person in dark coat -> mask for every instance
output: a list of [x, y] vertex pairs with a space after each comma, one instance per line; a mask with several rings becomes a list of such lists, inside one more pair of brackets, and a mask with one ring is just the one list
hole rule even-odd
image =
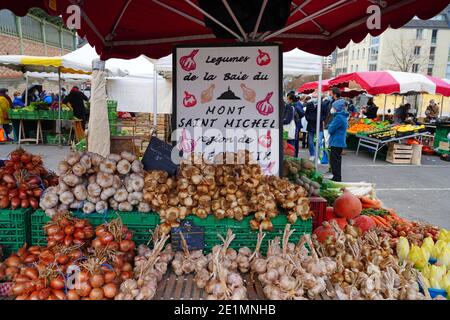
[[294, 146], [295, 150], [295, 157], [299, 156], [298, 155], [299, 149], [299, 134], [302, 128], [301, 120], [304, 116], [303, 105], [299, 101], [298, 97], [295, 94], [295, 92], [290, 92], [287, 97], [287, 103], [285, 107], [285, 113], [286, 111], [285, 119], [282, 124], [288, 124], [294, 119], [296, 127], [295, 134], [295, 140], [288, 140], [288, 144], [289, 143]]
[[[308, 102], [306, 106], [305, 117], [307, 121], [308, 143], [310, 156], [310, 160], [313, 161], [315, 156], [315, 144], [314, 140], [316, 136], [317, 120], [317, 102], [318, 104], [317, 98], [313, 98]], [[321, 107], [323, 111], [321, 111], [320, 128], [320, 135], [319, 133], [320, 144], [319, 148], [323, 148], [324, 134], [323, 129], [324, 131], [324, 121], [328, 115], [328, 101], [322, 102]]]
[[84, 130], [87, 119], [87, 111], [85, 107], [84, 102], [89, 100], [84, 93], [79, 90], [79, 87], [75, 86], [74, 86], [70, 92], [63, 101], [64, 104], [70, 103], [73, 109], [74, 115], [78, 119], [82, 120], [82, 125]]
[[405, 103], [407, 104], [401, 105], [394, 111], [394, 123], [397, 124], [401, 124], [405, 122], [408, 116], [409, 108], [410, 110], [411, 106], [409, 103]]
[[373, 119], [377, 118], [378, 107], [375, 104], [373, 100], [373, 98], [370, 98], [367, 103], [367, 106], [363, 112], [364, 115], [369, 119]]

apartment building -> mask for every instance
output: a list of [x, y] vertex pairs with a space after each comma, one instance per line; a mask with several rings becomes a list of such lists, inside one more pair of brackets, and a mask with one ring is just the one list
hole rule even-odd
[[438, 15], [430, 20], [421, 20], [416, 17], [403, 27], [399, 29], [388, 29], [378, 37], [368, 35], [364, 40], [359, 43], [355, 43], [351, 42], [346, 48], [337, 50], [337, 57], [334, 69], [336, 75], [352, 72], [363, 71], [392, 70], [425, 74], [431, 75], [442, 78], [450, 78], [450, 6]]

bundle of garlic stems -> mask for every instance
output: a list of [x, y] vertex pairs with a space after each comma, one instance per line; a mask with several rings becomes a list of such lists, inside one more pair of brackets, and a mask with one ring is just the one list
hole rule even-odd
[[[219, 236], [224, 244], [215, 246], [212, 251], [208, 256], [209, 262], [207, 267], [196, 269], [195, 282], [198, 288], [206, 290], [208, 300], [247, 300], [247, 292], [242, 277], [237, 271], [237, 255], [235, 250], [230, 248], [229, 247], [235, 236], [230, 229], [227, 233], [225, 240], [220, 234]], [[234, 250], [234, 254], [230, 255], [230, 250]]]
[[314, 245], [317, 249], [318, 254], [323, 259], [327, 258], [336, 261], [336, 270], [329, 278], [333, 288], [326, 292], [333, 299], [350, 300], [412, 300], [424, 299], [428, 298], [419, 292], [418, 275], [411, 264], [406, 262], [400, 263], [398, 258], [393, 252], [389, 244], [389, 240], [381, 236], [374, 230], [369, 231], [360, 237], [355, 236], [348, 232], [343, 232], [335, 222], [331, 223], [337, 235], [336, 240], [321, 244], [315, 241]]
[[153, 250], [148, 248], [148, 247], [141, 245], [139, 249], [139, 255], [135, 258], [134, 279], [128, 279], [121, 284], [119, 294], [116, 296], [115, 300], [149, 300], [153, 299], [156, 293], [158, 283], [162, 280], [168, 269], [168, 265], [173, 258], [173, 255], [170, 244], [164, 248], [165, 244], [169, 237], [169, 235], [163, 235], [155, 241]]
[[182, 233], [180, 231], [180, 238], [182, 249], [181, 251], [176, 252], [175, 256], [172, 262], [172, 266], [176, 275], [180, 276], [184, 274], [189, 274], [195, 272], [195, 271], [206, 267], [208, 263], [208, 259], [204, 256], [202, 250], [196, 250], [191, 253], [188, 248], [186, 241]]

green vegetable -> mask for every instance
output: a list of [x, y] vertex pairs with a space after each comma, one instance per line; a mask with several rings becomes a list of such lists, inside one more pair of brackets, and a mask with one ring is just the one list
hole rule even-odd
[[381, 216], [385, 216], [390, 215], [389, 211], [388, 211], [384, 209], [379, 209], [367, 208], [362, 210], [361, 215], [370, 215]]
[[321, 189], [319, 193], [320, 196], [327, 200], [329, 206], [332, 206], [337, 198], [341, 195], [340, 194], [336, 189], [332, 190], [325, 189]]

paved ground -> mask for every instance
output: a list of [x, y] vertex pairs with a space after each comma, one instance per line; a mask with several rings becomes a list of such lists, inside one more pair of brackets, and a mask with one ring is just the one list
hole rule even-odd
[[[357, 157], [353, 151], [348, 151], [343, 160], [343, 179], [347, 182], [358, 182], [362, 181], [375, 183], [378, 197], [384, 202], [385, 206], [396, 209], [400, 215], [410, 219], [421, 220], [450, 229], [450, 164], [441, 160], [437, 157], [423, 156], [422, 161], [422, 166], [394, 165], [378, 160], [374, 164], [369, 153], [361, 152]], [[59, 162], [67, 152], [68, 147], [25, 145], [26, 149], [33, 153], [41, 154], [48, 168], [54, 170]], [[0, 158], [6, 157], [15, 147], [15, 145], [0, 145]], [[327, 171], [326, 166], [320, 166], [321, 171]], [[302, 149], [302, 156], [307, 153]]]

